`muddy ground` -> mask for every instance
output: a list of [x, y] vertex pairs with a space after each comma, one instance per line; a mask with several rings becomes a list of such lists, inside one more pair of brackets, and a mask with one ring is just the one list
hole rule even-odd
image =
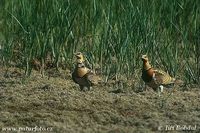
[[172, 91], [165, 91], [160, 98], [152, 89], [145, 91], [135, 91], [137, 90], [134, 85], [122, 87], [123, 86], [109, 83], [94, 87], [91, 91], [84, 92], [79, 90], [78, 86], [71, 80], [70, 73], [71, 72], [62, 70], [59, 74], [54, 68], [48, 75], [43, 77], [37, 71], [33, 71], [31, 77], [24, 79], [23, 76], [24, 71], [17, 68], [9, 68], [5, 74], [5, 69], [1, 67], [0, 70], [0, 132], [32, 132], [36, 131], [40, 132], [71, 133], [77, 132], [84, 133], [116, 133], [149, 132], [163, 132], [167, 131], [180, 132], [185, 131], [200, 132], [200, 88], [197, 86], [193, 88], [190, 87], [178, 88]]

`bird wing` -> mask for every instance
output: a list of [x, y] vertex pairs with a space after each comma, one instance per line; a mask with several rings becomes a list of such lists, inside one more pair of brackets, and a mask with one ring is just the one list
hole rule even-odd
[[92, 85], [90, 80], [88, 78], [88, 74], [87, 74], [82, 77], [77, 76], [76, 74], [72, 74], [72, 78], [74, 82], [80, 85], [85, 86], [91, 86]]
[[154, 78], [158, 84], [166, 85], [171, 84], [173, 84], [175, 80], [174, 78], [173, 78], [167, 73], [161, 70], [154, 70]]
[[97, 85], [100, 81], [101, 83], [101, 77], [100, 79], [99, 75], [97, 75], [92, 71], [91, 71], [87, 74], [87, 78], [89, 82], [91, 82], [92, 85]]
[[82, 66], [77, 67], [73, 73], [72, 72], [72, 77], [73, 81], [80, 85], [86, 86], [97, 85], [101, 80], [99, 76], [94, 73], [96, 72], [94, 72], [90, 69], [86, 67], [84, 65]]

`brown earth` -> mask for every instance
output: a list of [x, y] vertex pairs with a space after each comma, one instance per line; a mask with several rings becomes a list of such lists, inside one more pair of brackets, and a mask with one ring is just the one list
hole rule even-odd
[[96, 86], [90, 91], [80, 91], [78, 87], [71, 79], [70, 72], [68, 71], [61, 70], [60, 73], [53, 69], [43, 77], [37, 71], [33, 71], [31, 76], [28, 78], [23, 78], [24, 71], [16, 68], [11, 68], [7, 70], [0, 68], [0, 131], [3, 132], [21, 132], [19, 131], [30, 132], [36, 130], [42, 132], [56, 132], [60, 133], [69, 132], [92, 133], [96, 132], [103, 133], [115, 133], [150, 132], [163, 132], [167, 131], [180, 132], [187, 130], [191, 132], [200, 132], [200, 87], [188, 88], [186, 87], [178, 88], [174, 91], [165, 91], [160, 98], [158, 94], [151, 90], [143, 91], [137, 91], [136, 85], [128, 85], [124, 83], [120, 84], [113, 84], [109, 83], [104, 85]]

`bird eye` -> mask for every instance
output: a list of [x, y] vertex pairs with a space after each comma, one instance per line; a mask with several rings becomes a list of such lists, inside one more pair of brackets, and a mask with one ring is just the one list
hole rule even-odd
[[144, 58], [147, 58], [147, 55], [144, 55]]
[[148, 55], [143, 55], [142, 57], [143, 59], [148, 57], [146, 56]]

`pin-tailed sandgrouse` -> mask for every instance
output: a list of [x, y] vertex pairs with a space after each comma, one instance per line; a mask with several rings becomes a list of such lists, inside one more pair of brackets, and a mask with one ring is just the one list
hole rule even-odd
[[76, 58], [76, 62], [77, 60], [75, 68], [72, 74], [72, 77], [73, 81], [79, 85], [81, 90], [83, 90], [85, 86], [86, 87], [87, 87], [89, 91], [90, 89], [90, 87], [94, 85], [98, 84], [98, 83], [100, 80], [99, 76], [98, 76], [90, 69], [85, 66], [84, 61], [85, 61], [84, 58], [83, 54], [80, 52], [78, 52], [75, 54]]
[[163, 92], [163, 86], [166, 87], [167, 87], [174, 84], [175, 82], [175, 78], [173, 78], [167, 73], [161, 70], [154, 69], [150, 64], [147, 55], [142, 55], [143, 66], [142, 71], [142, 78], [146, 85], [147, 85], [152, 88], [156, 91], [161, 92]]

